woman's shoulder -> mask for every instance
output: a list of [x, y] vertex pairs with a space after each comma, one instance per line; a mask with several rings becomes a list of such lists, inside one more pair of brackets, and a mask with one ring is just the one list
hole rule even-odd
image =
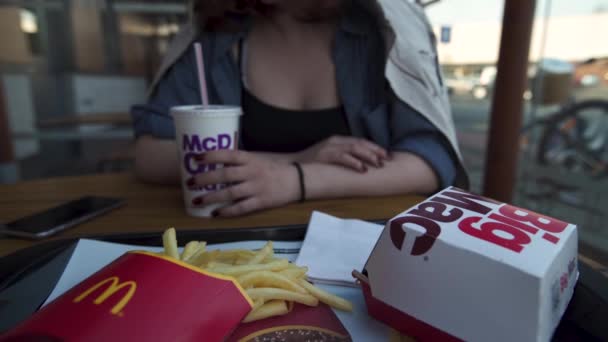
[[171, 68], [185, 53], [197, 38], [198, 33], [192, 24], [188, 23], [180, 28], [178, 32], [169, 44], [160, 66], [152, 82], [148, 91], [149, 95], [153, 93], [159, 83], [164, 76]]
[[206, 60], [212, 61], [216, 55], [224, 55], [225, 51], [219, 51], [230, 48], [231, 43], [234, 39], [235, 34], [231, 34], [219, 32], [201, 32], [195, 23], [191, 21], [182, 26], [179, 31], [170, 42], [167, 49], [160, 66], [150, 87], [149, 94], [151, 94], [158, 85], [159, 82], [174, 68], [190, 68], [194, 67], [194, 60], [192, 52], [194, 43], [198, 42], [202, 44]]

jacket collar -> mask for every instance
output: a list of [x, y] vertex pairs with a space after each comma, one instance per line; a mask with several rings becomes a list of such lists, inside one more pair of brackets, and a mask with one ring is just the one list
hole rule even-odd
[[345, 5], [346, 7], [340, 19], [339, 26], [339, 30], [348, 33], [355, 35], [362, 36], [367, 36], [370, 32], [368, 27], [369, 21], [368, 13], [365, 13], [362, 7], [363, 5], [356, 0], [351, 0]]

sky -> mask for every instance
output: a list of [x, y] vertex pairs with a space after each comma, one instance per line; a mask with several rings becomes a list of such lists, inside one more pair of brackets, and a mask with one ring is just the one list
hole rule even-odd
[[[438, 25], [453, 24], [465, 22], [486, 21], [497, 21], [501, 20], [503, 7], [505, 0], [441, 0], [441, 1], [428, 7], [426, 11], [432, 23]], [[582, 15], [589, 14], [598, 8], [602, 8], [608, 12], [608, 0], [537, 0], [536, 16], [546, 14], [547, 4], [550, 3], [551, 16]]]

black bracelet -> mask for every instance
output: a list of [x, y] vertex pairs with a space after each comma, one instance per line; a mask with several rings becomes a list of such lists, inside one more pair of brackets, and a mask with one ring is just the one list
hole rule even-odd
[[299, 178], [300, 190], [301, 191], [300, 196], [300, 202], [304, 202], [306, 199], [306, 191], [305, 187], [304, 174], [301, 165], [297, 162], [293, 162], [292, 164], [296, 169], [298, 173]]

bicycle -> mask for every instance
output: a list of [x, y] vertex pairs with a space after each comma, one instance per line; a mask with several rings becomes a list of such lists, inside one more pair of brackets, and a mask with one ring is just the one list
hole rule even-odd
[[[522, 130], [521, 149], [528, 154], [528, 160], [533, 163], [526, 163], [522, 169], [519, 196], [522, 205], [558, 217], [568, 216], [568, 220], [581, 222], [589, 230], [597, 229], [605, 219], [602, 198], [608, 182], [608, 100], [594, 99], [577, 102], [570, 101], [558, 110], [528, 124]], [[534, 139], [534, 133], [538, 133], [538, 139]], [[532, 144], [533, 140], [539, 143]]]
[[535, 127], [542, 126], [542, 130], [536, 147], [535, 160], [539, 165], [563, 168], [569, 171], [596, 178], [608, 177], [608, 100], [592, 99], [579, 102], [570, 102], [563, 106], [557, 111], [543, 118], [534, 121], [521, 130], [524, 135]]

